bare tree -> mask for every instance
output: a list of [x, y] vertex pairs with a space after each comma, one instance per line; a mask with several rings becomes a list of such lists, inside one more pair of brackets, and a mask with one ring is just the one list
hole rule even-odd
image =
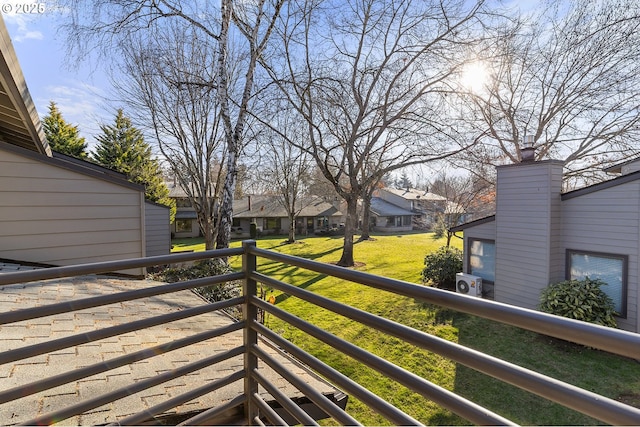
[[158, 147], [195, 211], [200, 229], [205, 239], [205, 249], [214, 249], [218, 231], [216, 219], [219, 199], [225, 174], [225, 147], [214, 74], [210, 66], [215, 56], [215, 47], [200, 39], [191, 27], [169, 25], [156, 30], [153, 38], [130, 38], [130, 44], [123, 48], [124, 56], [119, 68], [121, 79], [114, 82], [119, 94], [135, 113], [138, 121], [144, 123], [154, 136]]
[[312, 2], [290, 2], [281, 26], [281, 51], [270, 54], [268, 67], [274, 80], [307, 127], [306, 138], [296, 143], [312, 155], [318, 167], [347, 205], [344, 246], [339, 265], [354, 266], [353, 238], [356, 231], [358, 199], [387, 173], [411, 165], [443, 158], [464, 148], [458, 144], [461, 138], [452, 120], [444, 117], [446, 82], [461, 65], [460, 57], [471, 43], [481, 4], [468, 5], [457, 1], [410, 1], [351, 0], [316, 4]]
[[287, 243], [294, 243], [296, 239], [296, 220], [300, 212], [310, 203], [311, 197], [308, 191], [311, 171], [311, 160], [306, 152], [298, 148], [291, 142], [300, 138], [302, 132], [299, 122], [284, 112], [273, 118], [273, 125], [280, 131], [276, 132], [267, 130], [267, 142], [263, 148], [266, 161], [264, 177], [268, 178], [273, 191], [277, 194], [279, 202], [286, 210], [290, 224]]
[[[640, 3], [633, 0], [572, 0], [563, 2], [548, 2], [512, 23], [508, 23], [478, 51], [478, 61], [488, 74], [484, 88], [477, 90], [466, 90], [466, 99], [473, 107], [468, 117], [475, 117], [475, 126], [488, 135], [482, 142], [463, 155], [474, 165], [480, 161], [495, 165], [521, 161], [521, 147], [526, 135], [533, 137], [538, 159], [553, 158], [565, 160], [565, 175], [573, 184], [590, 182], [594, 177], [594, 173], [612, 162], [638, 155], [640, 151], [636, 143], [640, 133]], [[465, 87], [458, 87], [459, 91], [465, 92]]]
[[491, 183], [482, 179], [477, 178], [471, 175], [450, 175], [442, 171], [435, 179], [429, 191], [446, 198], [443, 210], [437, 214], [434, 230], [434, 238], [446, 237], [446, 246], [449, 246], [454, 233], [450, 230], [473, 216], [482, 217], [493, 210], [494, 203], [491, 199], [493, 192]]
[[[88, 49], [98, 47], [109, 61], [117, 61], [134, 39], [152, 42], [159, 29], [172, 25], [190, 29], [198, 40], [212, 48], [213, 52], [207, 65], [210, 71], [205, 82], [200, 75], [183, 75], [182, 85], [207, 86], [216, 89], [209, 95], [217, 100], [219, 118], [226, 146], [226, 173], [220, 200], [219, 219], [219, 232], [216, 239], [216, 248], [228, 247], [232, 222], [232, 205], [237, 179], [238, 158], [246, 144], [245, 133], [254, 87], [257, 64], [266, 47], [284, 0], [233, 1], [229, 0], [193, 2], [187, 3], [176, 0], [109, 0], [101, 2], [87, 2], [80, 0], [66, 0], [66, 6], [71, 12], [71, 22], [67, 27], [71, 46], [75, 47], [79, 56]], [[231, 79], [238, 74], [240, 79]]]

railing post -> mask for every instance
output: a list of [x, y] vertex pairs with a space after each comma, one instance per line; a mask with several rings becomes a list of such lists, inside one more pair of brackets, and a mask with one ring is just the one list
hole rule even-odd
[[258, 385], [255, 379], [252, 378], [251, 374], [258, 364], [257, 357], [250, 351], [250, 347], [257, 344], [257, 332], [249, 327], [251, 323], [257, 321], [257, 307], [250, 303], [250, 296], [257, 295], [257, 282], [249, 277], [251, 272], [255, 271], [257, 266], [256, 256], [249, 253], [249, 249], [256, 246], [256, 240], [247, 240], [242, 243], [244, 251], [243, 256], [243, 270], [245, 274], [243, 289], [244, 302], [243, 307], [243, 319], [245, 323], [244, 334], [243, 338], [246, 349], [244, 360], [245, 377], [244, 380], [244, 394], [246, 399], [245, 408], [245, 422], [249, 425], [254, 424], [254, 419], [258, 414], [258, 408], [252, 401], [252, 397], [258, 390]]

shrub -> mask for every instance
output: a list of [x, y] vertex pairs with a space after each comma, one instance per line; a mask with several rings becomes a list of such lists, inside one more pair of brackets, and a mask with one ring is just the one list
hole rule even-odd
[[450, 290], [455, 290], [456, 278], [456, 273], [462, 271], [463, 266], [462, 253], [459, 249], [445, 246], [440, 248], [434, 252], [426, 255], [424, 262], [425, 266], [422, 272], [423, 283], [431, 282], [434, 286]]
[[[152, 279], [171, 283], [190, 280], [205, 277], [221, 275], [232, 272], [231, 268], [223, 261], [219, 259], [200, 260], [190, 267], [168, 268], [152, 275]], [[210, 302], [220, 301], [236, 297], [241, 295], [241, 281], [231, 281], [194, 289], [194, 291]], [[230, 313], [235, 317], [240, 314], [231, 308]]]
[[614, 316], [615, 310], [613, 301], [600, 287], [607, 284], [599, 279], [594, 280], [587, 278], [583, 280], [569, 280], [550, 285], [541, 292], [539, 309], [545, 312], [569, 318], [611, 327], [617, 326]]
[[250, 238], [255, 240], [258, 234], [257, 228], [257, 224], [255, 222], [251, 222], [253, 223], [250, 223]]

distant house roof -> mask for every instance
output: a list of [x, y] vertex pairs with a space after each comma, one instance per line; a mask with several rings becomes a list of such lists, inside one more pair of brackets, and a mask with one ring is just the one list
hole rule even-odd
[[493, 215], [486, 217], [482, 218], [452, 227], [449, 229], [452, 233], [453, 232], [463, 231], [464, 229], [479, 225], [490, 222], [495, 221], [495, 215]]
[[177, 210], [175, 215], [175, 219], [182, 220], [193, 220], [197, 219], [197, 214], [195, 211], [191, 210]]
[[42, 125], [29, 92], [13, 46], [2, 16], [0, 16], [0, 110], [2, 117], [0, 124], [0, 140], [51, 157], [52, 153], [43, 131]]
[[623, 170], [624, 166], [628, 166], [638, 162], [638, 166], [640, 166], [640, 158], [634, 158], [623, 162], [619, 163], [603, 169], [604, 172], [614, 174], [621, 174]]
[[[277, 196], [271, 195], [252, 195], [240, 199], [234, 200], [233, 205], [234, 218], [253, 218], [260, 217], [264, 218], [273, 217], [287, 217], [288, 215], [286, 210], [282, 205]], [[330, 203], [325, 201], [319, 197], [312, 196], [301, 201], [303, 207], [298, 215], [306, 217], [337, 216], [342, 216], [342, 213]]]
[[406, 189], [390, 188], [384, 188], [383, 190], [401, 197], [408, 200], [422, 200], [441, 201], [445, 201], [446, 198], [437, 194], [430, 192], [422, 190], [411, 188]]
[[401, 208], [382, 199], [374, 196], [371, 200], [371, 204], [370, 209], [373, 214], [380, 217], [389, 216], [413, 216], [414, 212], [407, 210]]

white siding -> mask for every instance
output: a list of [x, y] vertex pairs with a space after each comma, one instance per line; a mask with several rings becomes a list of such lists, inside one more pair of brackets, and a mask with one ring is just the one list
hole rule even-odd
[[147, 257], [159, 255], [166, 255], [170, 253], [171, 244], [170, 229], [170, 211], [168, 207], [162, 206], [152, 203], [145, 203], [145, 230], [146, 252]]
[[47, 161], [40, 161], [29, 155], [24, 156], [12, 151], [0, 150], [0, 258], [56, 265], [67, 265], [139, 257], [143, 255], [143, 211], [141, 192], [134, 188], [119, 185], [62, 167]]
[[552, 277], [556, 277], [559, 266], [557, 259], [559, 240], [558, 234], [560, 218], [560, 197], [562, 170], [562, 162], [546, 161], [498, 167], [496, 212], [496, 275], [494, 292], [495, 300], [528, 308], [536, 308], [541, 290], [549, 284]]
[[627, 319], [618, 319], [618, 327], [635, 332], [640, 331], [640, 319], [638, 319], [638, 307], [639, 293], [638, 282], [640, 226], [640, 181], [634, 180], [617, 186], [567, 199], [562, 202], [563, 208], [562, 234], [563, 242], [563, 253], [567, 249], [607, 253], [622, 255], [628, 255]]

